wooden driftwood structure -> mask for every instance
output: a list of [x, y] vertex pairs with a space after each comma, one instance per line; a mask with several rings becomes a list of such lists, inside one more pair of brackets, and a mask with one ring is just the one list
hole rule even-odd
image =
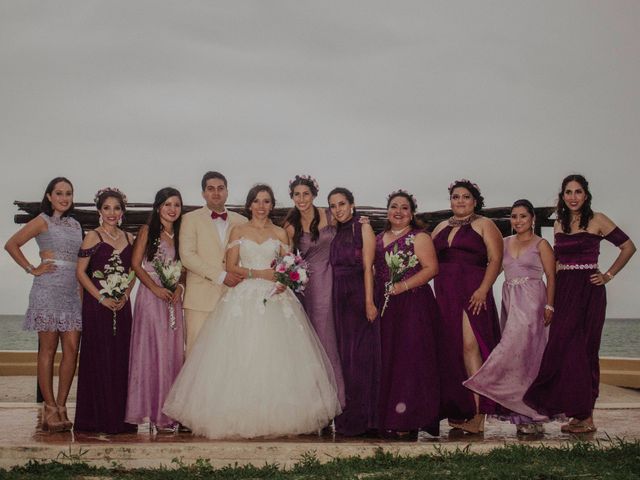
[[[145, 224], [151, 211], [152, 205], [147, 203], [131, 203], [127, 205], [127, 210], [122, 228], [135, 234], [141, 225]], [[98, 227], [98, 213], [93, 203], [76, 203], [74, 216], [81, 224], [86, 231]], [[481, 214], [492, 219], [501, 231], [504, 237], [512, 234], [509, 220], [510, 212], [510, 207], [485, 208]], [[40, 202], [33, 202], [15, 201], [14, 203], [22, 213], [15, 214], [14, 221], [19, 224], [25, 224], [40, 213]], [[384, 228], [386, 217], [386, 209], [366, 206], [360, 206], [356, 208], [360, 214], [368, 216], [375, 231], [379, 232]], [[425, 224], [427, 231], [432, 231], [438, 223], [452, 216], [451, 209], [429, 212], [421, 212], [416, 215]], [[535, 227], [536, 233], [540, 235], [542, 227], [552, 227], [554, 220], [550, 218], [556, 207], [541, 207], [536, 209], [536, 222]], [[290, 208], [276, 208], [273, 213], [273, 223], [281, 224]], [[229, 205], [229, 209], [236, 212], [243, 213], [243, 206]], [[184, 206], [185, 212], [199, 208], [199, 206]]]

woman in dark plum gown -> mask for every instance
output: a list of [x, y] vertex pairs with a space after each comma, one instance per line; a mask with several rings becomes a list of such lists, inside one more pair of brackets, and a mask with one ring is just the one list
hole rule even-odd
[[416, 435], [420, 428], [433, 435], [439, 435], [439, 374], [434, 328], [439, 314], [433, 291], [428, 283], [438, 272], [438, 263], [432, 240], [417, 223], [414, 216], [417, 206], [413, 196], [403, 191], [396, 191], [389, 195], [387, 202], [388, 212], [386, 230], [376, 236], [375, 279], [376, 303], [381, 309], [385, 302], [385, 283], [392, 279], [384, 255], [403, 251], [410, 257], [415, 256], [416, 265], [408, 269], [400, 280], [391, 286], [389, 300], [380, 318], [381, 352], [381, 373], [379, 409], [379, 427], [383, 434], [405, 437], [409, 433]]
[[[586, 433], [596, 431], [592, 414], [599, 391], [599, 359], [598, 354], [606, 307], [606, 293], [604, 285], [613, 279], [635, 252], [635, 244], [608, 217], [591, 209], [591, 195], [586, 179], [581, 175], [570, 175], [564, 179], [558, 196], [557, 219], [554, 226], [557, 278], [554, 320], [550, 327], [549, 338], [538, 375], [524, 397], [524, 402], [544, 415], [551, 417], [573, 417], [569, 422], [560, 428], [567, 433]], [[603, 238], [618, 246], [621, 251], [611, 267], [603, 275], [598, 268], [599, 245]]]
[[294, 204], [283, 224], [293, 251], [299, 250], [302, 257], [308, 262], [310, 275], [303, 295], [299, 297], [309, 318], [332, 365], [338, 390], [338, 397], [343, 409], [345, 405], [344, 384], [337, 344], [331, 292], [332, 290], [333, 275], [329, 257], [331, 244], [336, 232], [329, 209], [318, 209], [313, 203], [318, 193], [318, 185], [315, 179], [307, 175], [297, 175], [289, 183], [289, 192]]
[[490, 219], [477, 215], [483, 207], [483, 198], [477, 185], [466, 179], [454, 181], [449, 187], [449, 192], [453, 217], [437, 226], [433, 233], [434, 244], [438, 255], [439, 273], [435, 280], [435, 292], [441, 315], [441, 320], [438, 330], [438, 341], [441, 389], [441, 416], [448, 418], [451, 426], [472, 433], [484, 431], [484, 415], [497, 413], [497, 405], [489, 399], [472, 393], [463, 386], [462, 382], [477, 372], [500, 339], [499, 319], [492, 292], [492, 287], [500, 271], [502, 261], [503, 243], [500, 231]]
[[[128, 371], [132, 317], [129, 295], [134, 282], [130, 284], [122, 298], [117, 301], [100, 293], [99, 279], [93, 277], [93, 272], [104, 271], [106, 265], [114, 255], [119, 257], [125, 272], [130, 271], [132, 254], [131, 238], [127, 233], [118, 228], [125, 210], [126, 197], [117, 188], [100, 190], [96, 196], [96, 204], [100, 214], [101, 226], [87, 234], [80, 249], [77, 271], [78, 280], [84, 288], [82, 311], [83, 330], [80, 353], [75, 424], [75, 431], [98, 432], [110, 434], [135, 432], [138, 426], [124, 422], [127, 397]], [[116, 312], [115, 329], [113, 323], [113, 312]]]
[[348, 436], [362, 435], [377, 428], [377, 405], [380, 369], [380, 347], [379, 324], [373, 296], [373, 261], [375, 253], [375, 234], [369, 224], [362, 224], [355, 215], [353, 194], [345, 188], [335, 188], [329, 193], [328, 200], [332, 214], [338, 223], [336, 234], [331, 244], [330, 260], [333, 271], [333, 306], [337, 340], [345, 387], [346, 406], [342, 414], [335, 418], [336, 433]]

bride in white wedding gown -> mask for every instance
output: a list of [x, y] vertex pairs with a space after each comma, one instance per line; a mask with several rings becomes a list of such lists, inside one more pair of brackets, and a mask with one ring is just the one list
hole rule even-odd
[[197, 433], [213, 439], [269, 437], [311, 433], [326, 426], [341, 411], [332, 367], [300, 303], [291, 290], [281, 288], [265, 302], [274, 285], [271, 263], [277, 255], [286, 249], [288, 240], [285, 231], [269, 221], [269, 214], [275, 203], [270, 186], [259, 185], [251, 189], [247, 198], [250, 221], [233, 229], [226, 257], [227, 270], [243, 274], [246, 279], [225, 294], [201, 331], [164, 404], [163, 412]]

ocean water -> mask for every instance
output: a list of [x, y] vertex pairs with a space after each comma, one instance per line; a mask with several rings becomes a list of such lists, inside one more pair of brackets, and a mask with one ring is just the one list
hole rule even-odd
[[[600, 352], [600, 356], [619, 357], [627, 357], [640, 358], [640, 319], [611, 319], [606, 320], [603, 333]], [[37, 336], [35, 332], [26, 332], [22, 330], [23, 315], [0, 315], [0, 350], [37, 350]]]

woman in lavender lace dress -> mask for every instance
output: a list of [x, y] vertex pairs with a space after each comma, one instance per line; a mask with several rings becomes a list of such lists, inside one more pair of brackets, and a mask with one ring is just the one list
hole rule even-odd
[[125, 211], [126, 197], [118, 189], [106, 188], [98, 192], [95, 198], [100, 217], [100, 226], [95, 230], [88, 232], [80, 250], [76, 273], [79, 281], [84, 288], [82, 307], [82, 319], [83, 331], [80, 354], [75, 422], [74, 431], [113, 433], [136, 432], [137, 426], [125, 422], [131, 328], [132, 317], [129, 296], [134, 283], [130, 283], [123, 296], [117, 300], [102, 293], [97, 272], [105, 273], [107, 264], [120, 263], [123, 273], [130, 272], [132, 251], [132, 237], [119, 228]]
[[[599, 359], [598, 354], [606, 310], [606, 294], [605, 287], [626, 264], [636, 250], [632, 241], [604, 214], [592, 211], [591, 206], [592, 197], [587, 180], [581, 175], [569, 175], [564, 179], [558, 196], [557, 219], [554, 226], [557, 279], [554, 320], [550, 327], [548, 344], [544, 353], [538, 375], [524, 397], [524, 402], [541, 414], [551, 417], [572, 417], [571, 421], [560, 428], [563, 432], [576, 434], [596, 431], [592, 416], [594, 405], [599, 393]], [[620, 252], [612, 265], [602, 274], [598, 266], [599, 247], [603, 238], [620, 248]]]
[[328, 209], [318, 209], [313, 203], [318, 193], [318, 185], [315, 179], [309, 176], [297, 175], [289, 183], [289, 192], [295, 206], [291, 209], [286, 218], [284, 224], [293, 251], [299, 250], [303, 258], [308, 262], [310, 274], [308, 283], [300, 299], [311, 322], [332, 365], [338, 389], [338, 397], [342, 406], [345, 407], [344, 384], [337, 344], [331, 292], [333, 280], [333, 274], [329, 258], [331, 242], [335, 235], [336, 229]]
[[[548, 336], [548, 326], [552, 321], [555, 289], [555, 261], [552, 248], [547, 241], [534, 234], [535, 211], [532, 203], [525, 199], [514, 202], [511, 211], [511, 225], [516, 234], [504, 239], [503, 264], [505, 276], [502, 292], [502, 337], [500, 342], [477, 372], [462, 384], [476, 393], [490, 398], [512, 412], [500, 416], [516, 424], [518, 433], [531, 434], [543, 432], [543, 422], [548, 419], [522, 402], [523, 396], [537, 375]], [[546, 286], [542, 279], [543, 272], [547, 280]]]
[[[41, 206], [42, 213], [28, 223], [7, 241], [5, 248], [20, 267], [35, 277], [29, 298], [29, 306], [25, 316], [24, 329], [38, 331], [39, 345], [37, 369], [38, 382], [44, 401], [42, 428], [51, 431], [70, 430], [72, 424], [67, 417], [66, 402], [75, 372], [81, 328], [81, 309], [79, 287], [75, 274], [78, 250], [82, 241], [82, 230], [80, 224], [69, 215], [73, 212], [73, 187], [70, 181], [63, 177], [56, 177], [47, 185]], [[32, 238], [36, 239], [40, 252], [41, 263], [36, 267], [32, 265], [21, 251], [21, 247]], [[55, 352], [60, 341], [62, 345], [62, 358], [59, 370], [59, 379], [57, 395], [53, 392], [53, 367]]]
[[163, 286], [159, 276], [154, 267], [154, 260], [169, 263], [179, 261], [178, 245], [182, 210], [182, 197], [178, 190], [168, 187], [157, 192], [148, 224], [140, 228], [134, 247], [132, 261], [133, 268], [141, 282], [136, 296], [131, 337], [127, 406], [125, 421], [134, 424], [150, 423], [158, 432], [175, 431], [176, 422], [162, 413], [162, 407], [169, 391], [182, 366], [184, 359], [183, 321], [181, 296], [184, 289], [184, 279], [180, 278], [173, 291]]

